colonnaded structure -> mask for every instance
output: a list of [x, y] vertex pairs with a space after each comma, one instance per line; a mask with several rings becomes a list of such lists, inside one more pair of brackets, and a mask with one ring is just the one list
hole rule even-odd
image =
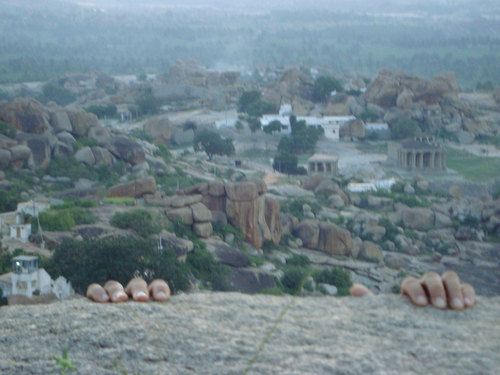
[[436, 143], [433, 137], [422, 136], [398, 142], [389, 142], [388, 147], [388, 157], [394, 161], [399, 168], [411, 171], [430, 171], [428, 172], [446, 170], [446, 159], [445, 150], [441, 145]]
[[308, 159], [308, 171], [309, 175], [319, 174], [326, 175], [334, 176], [338, 174], [338, 160], [339, 158], [337, 154], [333, 154], [329, 155], [325, 154], [315, 154]]

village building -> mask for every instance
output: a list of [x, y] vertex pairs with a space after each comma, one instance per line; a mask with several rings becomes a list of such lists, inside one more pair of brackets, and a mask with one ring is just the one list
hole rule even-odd
[[73, 294], [71, 284], [62, 276], [53, 281], [50, 276], [43, 268], [39, 269], [38, 257], [34, 256], [17, 256], [12, 259], [12, 272], [0, 276], [0, 287], [3, 292], [3, 297], [8, 297], [12, 295], [19, 295], [31, 298], [35, 294], [43, 296], [54, 293], [58, 299], [68, 298]]
[[311, 175], [317, 175], [317, 174], [329, 176], [334, 176], [338, 174], [338, 161], [339, 157], [335, 154], [330, 155], [322, 154], [315, 154], [308, 159], [308, 174]]
[[445, 149], [440, 145], [436, 143], [433, 137], [426, 137], [424, 136], [398, 142], [389, 142], [388, 147], [388, 156], [399, 168], [411, 171], [426, 171], [430, 172], [446, 170], [446, 162]]

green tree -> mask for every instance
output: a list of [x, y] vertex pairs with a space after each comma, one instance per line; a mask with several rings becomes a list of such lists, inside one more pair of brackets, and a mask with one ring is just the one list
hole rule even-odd
[[159, 251], [155, 239], [137, 239], [133, 237], [126, 237], [120, 236], [106, 239], [87, 239], [80, 241], [69, 239], [64, 240], [62, 244], [55, 249], [53, 256], [45, 267], [48, 273], [54, 278], [62, 275], [70, 281], [76, 292], [83, 294], [90, 283], [96, 282], [101, 284], [111, 279], [116, 280], [125, 285], [134, 275], [143, 277], [147, 282], [155, 278], [161, 278], [167, 281], [174, 292], [187, 289], [189, 285], [189, 270], [187, 265], [178, 262], [175, 251], [167, 249]]
[[406, 118], [399, 118], [392, 123], [390, 127], [391, 129], [391, 134], [392, 138], [397, 140], [414, 137], [415, 136], [421, 134], [421, 129], [419, 123], [413, 120]]
[[76, 99], [75, 95], [72, 92], [65, 88], [52, 83], [47, 83], [49, 84], [44, 85], [42, 89], [43, 94], [45, 98], [49, 101], [53, 101], [62, 106], [64, 106], [75, 101]]
[[268, 113], [272, 112], [276, 109], [274, 105], [270, 103], [266, 102], [261, 99], [261, 94], [258, 90], [254, 90], [245, 92], [239, 97], [237, 108], [239, 112], [247, 113], [251, 116], [256, 117], [261, 117], [264, 113]]
[[214, 155], [226, 155], [228, 156], [234, 154], [235, 150], [232, 139], [225, 139], [221, 137], [218, 133], [211, 131], [204, 131], [204, 132], [197, 134], [194, 140], [194, 147], [195, 151], [205, 151], [210, 161]]
[[248, 126], [252, 133], [254, 133], [262, 128], [261, 122], [260, 122], [259, 118], [255, 117], [250, 117], [248, 120]]
[[268, 125], [263, 127], [263, 131], [268, 134], [272, 134], [274, 132], [281, 132], [282, 126], [281, 122], [277, 120], [271, 121]]
[[134, 97], [135, 106], [136, 106], [135, 110], [139, 116], [153, 115], [158, 113], [160, 109], [160, 103], [158, 99], [153, 95], [152, 90], [149, 88], [144, 90], [139, 94]]
[[297, 170], [298, 162], [298, 157], [294, 154], [286, 152], [282, 152], [277, 155], [274, 159], [273, 164], [273, 168], [281, 173], [291, 174], [295, 174]]
[[312, 91], [312, 97], [314, 102], [327, 102], [329, 99], [333, 91], [342, 92], [343, 88], [339, 81], [333, 77], [321, 76], [315, 80]]

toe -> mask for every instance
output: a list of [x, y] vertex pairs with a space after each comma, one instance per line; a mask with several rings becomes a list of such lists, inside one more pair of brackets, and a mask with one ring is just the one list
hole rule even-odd
[[121, 302], [126, 302], [128, 301], [128, 297], [126, 293], [124, 291], [123, 287], [119, 282], [112, 280], [106, 282], [104, 286], [104, 288], [110, 297], [111, 301], [116, 303]]
[[445, 290], [442, 279], [437, 273], [433, 272], [428, 272], [422, 277], [421, 282], [423, 286], [426, 290], [429, 296], [430, 301], [434, 307], [441, 309], [445, 309], [447, 306], [447, 299]]
[[167, 301], [170, 297], [171, 294], [170, 289], [167, 283], [163, 280], [159, 279], [154, 279], [151, 283], [149, 287], [149, 292], [152, 298], [156, 301]]
[[373, 295], [373, 294], [366, 286], [359, 284], [353, 284], [349, 291], [351, 296], [360, 297], [367, 295]]
[[476, 297], [474, 288], [469, 284], [463, 283], [461, 286], [462, 294], [464, 298], [464, 307], [467, 308], [471, 307], [475, 304], [476, 300]]
[[104, 288], [100, 285], [96, 283], [92, 283], [87, 289], [86, 294], [87, 298], [88, 298], [96, 302], [102, 303], [109, 302], [110, 299], [107, 293]]
[[458, 276], [455, 272], [451, 271], [446, 271], [442, 276], [442, 280], [445, 290], [449, 307], [456, 310], [460, 310], [464, 308], [464, 297], [462, 291], [460, 280]]
[[425, 306], [429, 303], [428, 298], [420, 280], [412, 277], [408, 277], [402, 282], [401, 286], [401, 290], [402, 294], [407, 295], [410, 299], [413, 304], [417, 306]]
[[128, 295], [132, 297], [134, 301], [141, 302], [145, 302], [149, 301], [149, 296], [147, 284], [142, 278], [134, 278], [126, 285], [125, 291]]

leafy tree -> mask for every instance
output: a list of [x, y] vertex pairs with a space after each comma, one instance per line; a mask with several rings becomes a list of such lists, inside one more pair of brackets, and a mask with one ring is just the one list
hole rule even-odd
[[158, 113], [160, 109], [160, 103], [158, 99], [154, 96], [150, 87], [134, 97], [135, 107], [136, 113], [140, 116], [153, 115]]
[[93, 113], [99, 118], [110, 118], [115, 117], [117, 113], [117, 106], [111, 103], [107, 105], [92, 105], [86, 108], [86, 111], [89, 112]]
[[393, 139], [401, 139], [410, 138], [420, 134], [421, 130], [419, 123], [413, 120], [406, 118], [400, 118], [396, 120], [391, 124], [391, 134]]
[[258, 130], [260, 130], [262, 126], [260, 121], [259, 118], [255, 117], [250, 117], [248, 121], [248, 126], [252, 133], [254, 133]]
[[281, 122], [277, 120], [271, 121], [268, 125], [263, 127], [263, 131], [268, 134], [272, 134], [274, 132], [281, 132], [282, 126]]
[[195, 151], [204, 150], [208, 157], [210, 161], [214, 155], [226, 155], [228, 156], [234, 154], [235, 150], [234, 146], [231, 139], [225, 139], [221, 137], [218, 133], [211, 131], [204, 131], [204, 132], [197, 134], [194, 140], [194, 147]]
[[62, 106], [64, 106], [75, 101], [76, 99], [75, 95], [72, 92], [65, 88], [52, 83], [47, 83], [49, 84], [44, 85], [42, 89], [43, 94], [45, 98], [49, 101], [53, 101]]
[[330, 96], [333, 91], [342, 92], [343, 88], [339, 81], [333, 77], [320, 76], [315, 80], [312, 91], [312, 97], [314, 102], [327, 102]]
[[261, 117], [265, 113], [269, 113], [275, 110], [275, 108], [273, 104], [266, 102], [261, 99], [261, 94], [258, 90], [253, 90], [244, 92], [239, 98], [237, 108], [239, 112], [243, 112], [248, 114], [254, 117]]
[[291, 174], [295, 174], [297, 170], [298, 162], [298, 157], [294, 154], [286, 152], [282, 152], [277, 155], [274, 159], [273, 164], [273, 169], [274, 169], [282, 173]]
[[80, 241], [69, 239], [64, 240], [62, 244], [55, 249], [53, 256], [45, 267], [48, 273], [54, 278], [61, 275], [67, 278], [78, 293], [84, 293], [88, 285], [93, 282], [103, 283], [108, 280], [112, 279], [124, 284], [134, 276], [140, 276], [149, 281], [155, 278], [165, 279], [174, 292], [187, 289], [189, 285], [189, 271], [186, 265], [178, 262], [175, 251], [171, 250], [158, 251], [155, 239], [138, 239], [131, 237], [114, 237], [103, 239], [87, 239]]

